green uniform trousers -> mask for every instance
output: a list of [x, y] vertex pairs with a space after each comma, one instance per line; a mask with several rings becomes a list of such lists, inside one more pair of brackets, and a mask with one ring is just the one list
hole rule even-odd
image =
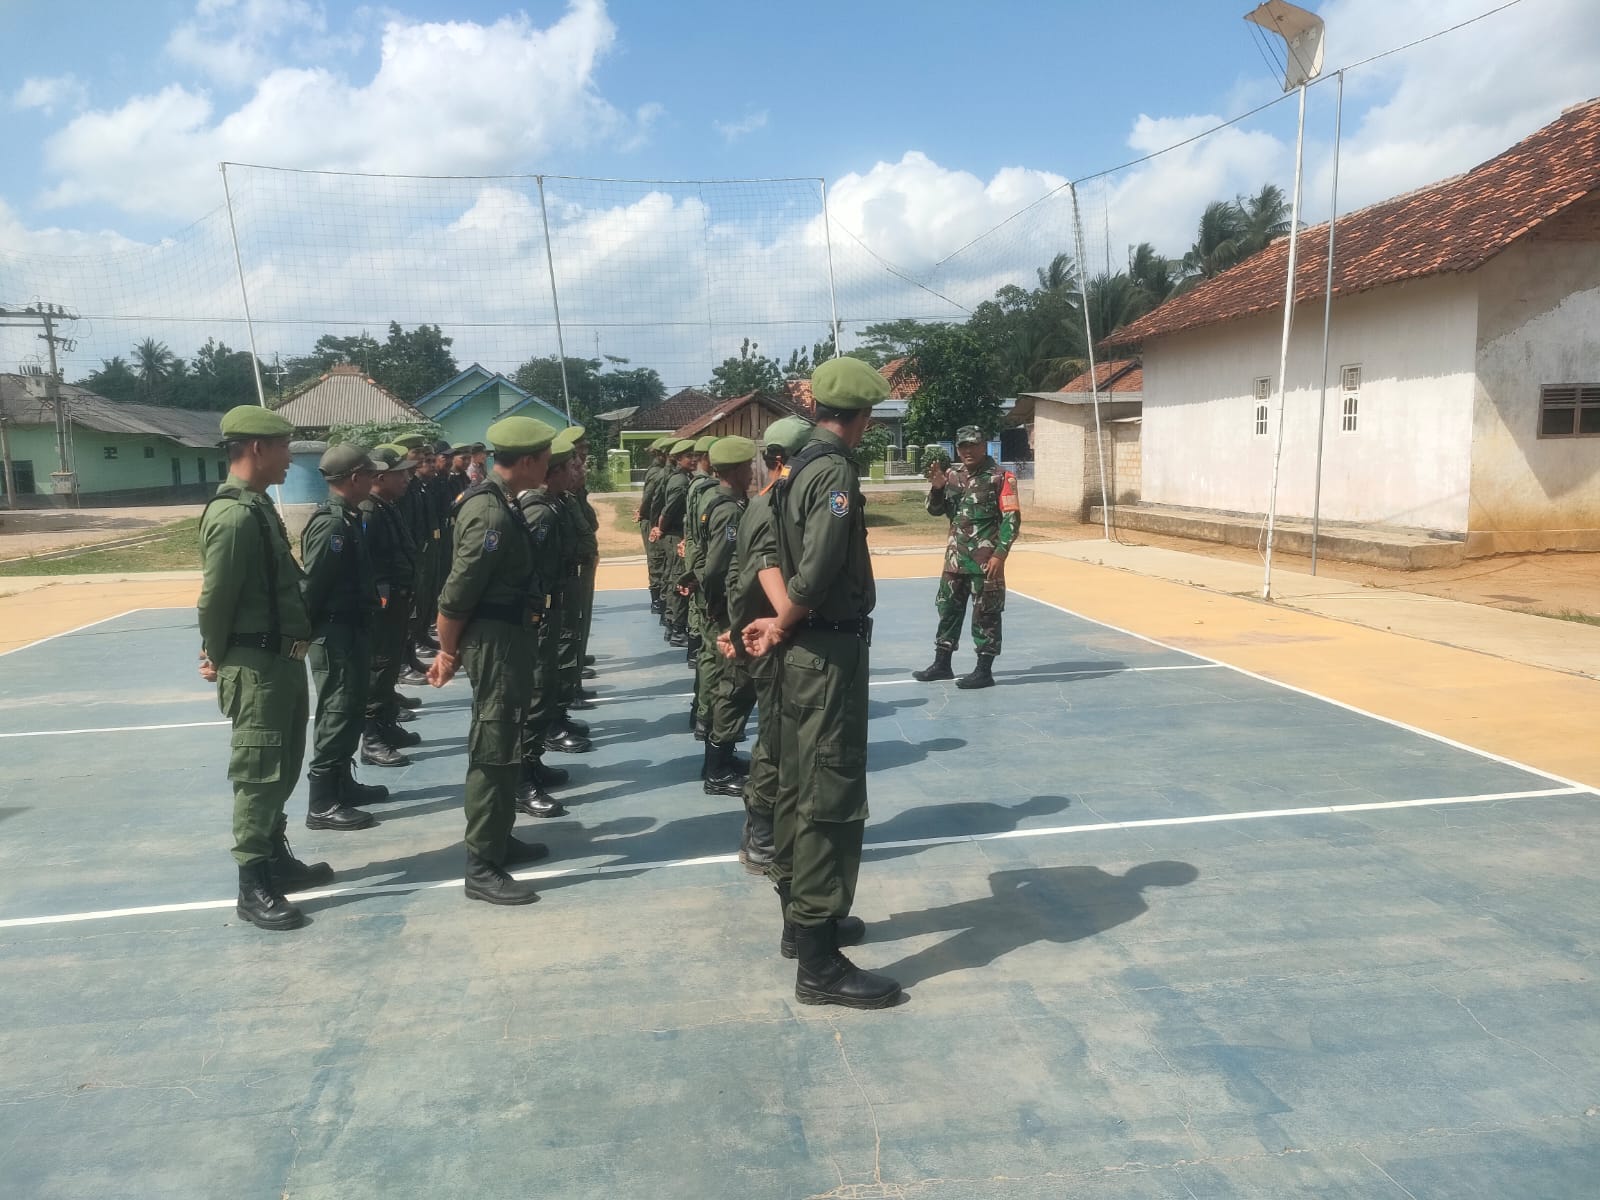
[[367, 718], [375, 720], [392, 720], [399, 709], [395, 683], [404, 666], [406, 645], [411, 619], [409, 594], [403, 592], [392, 592], [385, 606], [376, 614], [373, 625], [368, 684], [365, 701]]
[[[746, 803], [752, 810], [763, 813], [773, 813], [778, 797], [781, 750], [781, 649], [761, 658], [746, 660], [745, 667], [755, 693], [755, 705], [759, 715], [756, 740], [751, 756], [745, 792]], [[782, 878], [789, 878], [787, 869]]]
[[562, 703], [559, 691], [560, 643], [564, 598], [558, 595], [551, 598], [552, 607], [545, 612], [535, 632], [529, 672], [529, 698], [524, 727], [530, 753], [540, 750], [539, 743], [554, 723]]
[[234, 786], [233, 857], [241, 866], [269, 858], [273, 834], [298, 780], [305, 753], [309, 703], [305, 663], [260, 650], [233, 648], [218, 671], [218, 697], [220, 710], [233, 724], [228, 775]]
[[707, 725], [710, 741], [731, 745], [739, 738], [756, 703], [756, 687], [743, 661], [729, 659], [714, 650], [716, 638], [721, 631], [714, 626], [707, 625], [704, 647], [714, 647], [709, 657], [703, 652], [700, 678], [708, 709]]
[[371, 666], [371, 635], [364, 626], [338, 622], [327, 625], [323, 634], [314, 640], [307, 654], [317, 691], [309, 774], [321, 776], [337, 773], [355, 755], [362, 734]]
[[582, 660], [589, 653], [588, 649], [592, 627], [595, 602], [597, 562], [583, 564], [582, 591], [583, 616], [579, 658], [580, 662], [580, 687], [581, 679]]
[[662, 593], [665, 600], [670, 624], [675, 627], [687, 627], [688, 617], [688, 598], [678, 591], [677, 583], [682, 567], [682, 560], [677, 553], [683, 537], [676, 534], [664, 534], [658, 544], [663, 546]]
[[989, 582], [982, 574], [947, 573], [942, 576], [936, 595], [937, 618], [936, 647], [952, 651], [957, 647], [969, 596], [973, 602], [971, 633], [974, 649], [978, 654], [999, 655], [1001, 648], [1001, 631], [1006, 592], [1004, 581]]
[[785, 651], [782, 669], [783, 722], [779, 796], [774, 812], [775, 861], [770, 875], [780, 882], [786, 867], [792, 887], [788, 919], [811, 927], [850, 913], [859, 871], [868, 809], [866, 779], [869, 655], [867, 642], [851, 634], [801, 629]]
[[533, 671], [534, 629], [493, 620], [473, 620], [462, 643], [462, 664], [471, 681], [473, 694], [467, 747], [468, 763], [465, 792], [466, 844], [469, 851], [492, 864], [504, 865], [508, 838], [515, 821], [515, 795], [521, 779], [521, 746]]
[[[581, 576], [568, 576], [565, 580], [558, 641], [557, 693], [559, 706], [564, 708], [575, 698], [581, 684], [583, 650], [584, 604], [584, 580]], [[592, 592], [592, 572], [585, 566], [579, 570], [589, 575], [589, 586]]]
[[654, 542], [648, 542], [648, 528], [646, 534], [646, 556], [649, 586], [652, 600], [665, 600], [662, 585], [663, 555], [666, 540], [665, 536]]

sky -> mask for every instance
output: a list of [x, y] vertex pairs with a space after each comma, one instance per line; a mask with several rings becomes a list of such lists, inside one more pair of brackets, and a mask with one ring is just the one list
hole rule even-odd
[[[577, 331], [688, 376], [735, 344], [741, 318], [797, 345], [835, 303], [848, 323], [895, 315], [954, 316], [1070, 245], [1060, 197], [1006, 221], [1062, 185], [1157, 151], [1281, 96], [1281, 45], [1253, 32], [1239, 0], [1150, 0], [1142, 5], [1023, 0], [730, 5], [706, 0], [552, 0], [515, 7], [489, 0], [370, 5], [330, 0], [5, 0], [0, 3], [0, 162], [0, 304], [55, 298], [87, 311], [85, 355], [112, 353], [139, 308], [173, 320], [168, 339], [185, 352], [214, 316], [237, 346], [238, 283], [220, 219], [222, 160], [301, 169], [429, 176], [544, 175], [683, 180], [820, 177], [830, 190], [827, 228], [811, 185], [695, 189], [552, 184], [552, 250], [573, 294]], [[380, 321], [384, 310], [459, 323], [458, 349], [507, 366], [546, 337], [484, 330], [550, 324], [530, 290], [545, 244], [526, 235], [538, 201], [528, 186], [459, 181], [362, 184], [259, 172], [232, 174], [248, 290], [280, 326], [270, 348], [292, 353], [319, 321]], [[1523, 0], [1466, 28], [1351, 71], [1346, 78], [1339, 209], [1348, 210], [1471, 168], [1599, 90], [1600, 26], [1591, 0]], [[1088, 260], [1116, 265], [1135, 240], [1181, 255], [1203, 203], [1292, 181], [1295, 112], [1292, 97], [1235, 127], [1080, 187]], [[1328, 214], [1336, 69], [1481, 14], [1501, 0], [1325, 0], [1327, 80], [1309, 94], [1305, 216]], [[817, 282], [832, 238], [835, 295]], [[26, 349], [0, 339], [0, 370]], [[699, 320], [693, 338], [661, 331]]]

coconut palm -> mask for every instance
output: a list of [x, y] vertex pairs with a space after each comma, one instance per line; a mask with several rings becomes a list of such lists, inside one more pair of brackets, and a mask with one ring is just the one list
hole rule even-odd
[[1244, 221], [1240, 207], [1234, 202], [1218, 200], [1208, 204], [1202, 214], [1195, 242], [1182, 260], [1185, 287], [1219, 274], [1239, 260]]
[[150, 401], [159, 385], [165, 382], [172, 374], [177, 359], [167, 346], [147, 337], [133, 348], [135, 374], [139, 377], [141, 398]]
[[1264, 248], [1274, 240], [1287, 234], [1290, 229], [1290, 206], [1281, 189], [1268, 182], [1254, 197], [1240, 197], [1237, 202], [1241, 223], [1239, 238], [1239, 258], [1242, 259]]

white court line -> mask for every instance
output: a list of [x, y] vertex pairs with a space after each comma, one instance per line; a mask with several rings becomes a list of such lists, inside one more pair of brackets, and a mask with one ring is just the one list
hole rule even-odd
[[1032, 601], [1083, 621], [1209, 664], [1222, 667], [1250, 678], [1336, 707], [1417, 735], [1438, 743], [1550, 780], [1581, 792], [1594, 791], [1588, 785], [1422, 728], [1223, 661], [1176, 646], [1108, 622], [1103, 621], [1014, 589], [1015, 593]]
[[[1594, 794], [1589, 788], [1565, 788], [1351, 804], [1128, 820], [865, 844], [863, 852], [1004, 840], [1030, 839], [1156, 827], [1329, 815], [1384, 810], [1540, 799]], [[125, 917], [223, 909], [236, 904], [233, 898], [1, 919], [0, 929], [89, 922]], [[596, 876], [735, 863], [737, 854], [720, 854], [683, 859], [513, 872], [516, 879], [536, 881], [567, 877]], [[422, 883], [386, 884], [320, 889], [297, 894], [302, 900], [415, 892], [463, 885], [461, 877]]]
[[62, 631], [8, 650], [0, 651], [0, 658], [12, 654], [67, 636], [87, 630], [101, 624], [120, 619], [147, 610], [143, 608], [135, 608], [70, 629]]
[[230, 725], [231, 721], [223, 719], [206, 721], [115, 727], [88, 728], [0, 733], [0, 739], [74, 735], [153, 731]]

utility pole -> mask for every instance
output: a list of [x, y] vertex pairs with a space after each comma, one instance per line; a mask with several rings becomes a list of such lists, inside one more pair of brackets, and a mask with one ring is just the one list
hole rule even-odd
[[[69, 494], [77, 498], [76, 480], [69, 466], [67, 420], [60, 394], [57, 354], [57, 347], [69, 352], [75, 349], [75, 340], [56, 333], [56, 322], [79, 320], [78, 315], [62, 305], [40, 303], [20, 309], [0, 308], [0, 325], [42, 325], [43, 332], [36, 336], [47, 344], [49, 366], [45, 379], [46, 398], [52, 409], [56, 432], [59, 471], [52, 474], [54, 490], [59, 494]], [[0, 433], [0, 452], [3, 456], [7, 498], [10, 506], [15, 507], [13, 468], [9, 452], [9, 438]]]

